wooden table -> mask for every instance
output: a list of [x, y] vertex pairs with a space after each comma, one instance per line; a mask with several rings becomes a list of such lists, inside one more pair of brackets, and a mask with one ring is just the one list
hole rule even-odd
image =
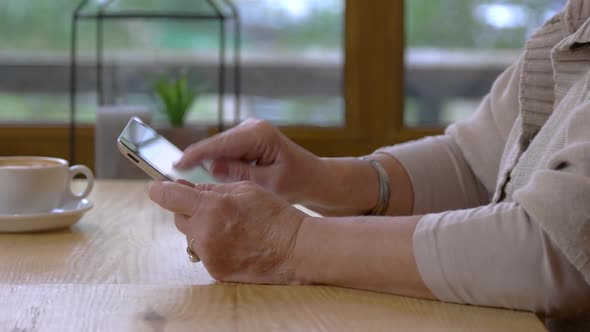
[[96, 205], [81, 221], [70, 229], [40, 234], [0, 234], [0, 331], [133, 331], [137, 330], [156, 331], [465, 331], [545, 331], [539, 320], [531, 313], [438, 303], [371, 292], [319, 286], [266, 286], [218, 283], [213, 280], [201, 264], [192, 264], [187, 260], [185, 239], [175, 228], [171, 215], [152, 204], [147, 197], [147, 181], [99, 181], [90, 199]]

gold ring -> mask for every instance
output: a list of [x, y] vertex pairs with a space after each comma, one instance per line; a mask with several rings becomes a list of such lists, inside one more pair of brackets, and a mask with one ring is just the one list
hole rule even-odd
[[189, 257], [189, 259], [192, 263], [196, 263], [200, 261], [200, 259], [198, 255], [191, 249], [192, 245], [195, 240], [193, 239], [191, 239], [189, 244], [186, 249], [186, 251]]

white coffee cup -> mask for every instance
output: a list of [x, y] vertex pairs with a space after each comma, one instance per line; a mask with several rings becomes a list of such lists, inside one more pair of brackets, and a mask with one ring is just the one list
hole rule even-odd
[[[67, 161], [62, 159], [46, 157], [0, 157], [0, 215], [45, 213], [57, 208], [66, 202], [80, 200], [88, 196], [92, 189], [94, 181], [93, 173], [88, 167], [81, 165], [69, 166]], [[78, 174], [85, 175], [87, 182], [86, 187], [82, 192], [77, 194], [72, 192], [70, 186], [71, 180]]]

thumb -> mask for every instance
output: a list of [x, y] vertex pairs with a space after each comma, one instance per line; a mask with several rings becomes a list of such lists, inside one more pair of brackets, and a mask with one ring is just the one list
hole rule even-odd
[[213, 176], [224, 181], [251, 181], [257, 183], [261, 180], [260, 175], [261, 167], [248, 162], [231, 160], [215, 160], [210, 167], [210, 171]]

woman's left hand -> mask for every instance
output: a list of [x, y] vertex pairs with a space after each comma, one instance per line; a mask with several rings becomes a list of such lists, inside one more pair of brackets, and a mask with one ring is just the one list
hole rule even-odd
[[306, 215], [277, 196], [250, 182], [241, 182], [221, 185], [205, 184], [195, 185], [184, 180], [177, 183], [165, 182], [154, 183], [150, 188], [150, 198], [162, 207], [174, 213], [176, 227], [186, 235], [188, 242], [193, 242], [191, 248], [200, 258], [211, 276], [217, 280], [233, 282], [275, 284], [286, 284], [293, 283], [294, 269], [293, 252], [299, 229]]

